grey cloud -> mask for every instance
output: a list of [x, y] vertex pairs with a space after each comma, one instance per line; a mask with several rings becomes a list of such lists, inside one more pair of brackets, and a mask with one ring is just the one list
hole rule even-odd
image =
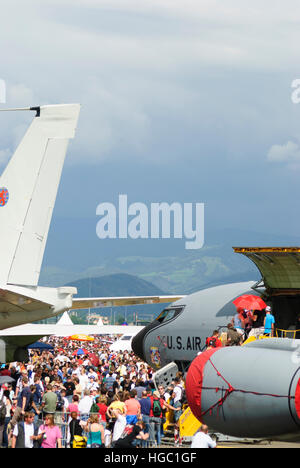
[[[103, 188], [103, 177], [110, 178], [105, 188], [116, 192], [124, 179], [122, 190], [136, 187], [136, 173], [140, 180], [149, 175], [148, 185], [141, 182], [134, 199], [152, 198], [154, 193], [161, 198], [167, 193], [171, 200], [180, 200], [187, 194], [199, 201], [214, 200], [216, 207], [223, 203], [222, 217], [230, 226], [235, 208], [241, 213], [244, 205], [249, 213], [257, 212], [257, 201], [253, 200], [253, 187], [256, 181], [267, 192], [275, 173], [278, 182], [290, 189], [292, 184], [276, 172], [280, 165], [269, 164], [266, 155], [275, 142], [293, 141], [299, 120], [298, 109], [290, 103], [291, 83], [297, 69], [298, 57], [300, 6], [296, 1], [279, 2], [267, 0], [263, 3], [256, 0], [241, 2], [236, 1], [198, 0], [56, 0], [12, 0], [2, 6], [0, 39], [2, 44], [0, 77], [7, 82], [7, 107], [67, 102], [81, 102], [82, 108], [76, 138], [72, 143], [62, 188], [64, 195], [73, 189], [75, 173], [79, 172], [78, 181], [91, 191], [99, 184]], [[31, 120], [31, 114], [0, 114], [0, 157], [7, 158]], [[269, 156], [273, 161], [279, 153], [287, 161], [291, 161], [290, 148], [273, 148]], [[94, 187], [82, 180], [82, 167], [86, 168], [86, 181], [95, 172]], [[284, 199], [276, 199], [276, 206], [287, 205], [288, 193]], [[103, 164], [111, 163], [109, 174], [103, 175]], [[211, 211], [207, 210], [212, 218], [220, 215], [215, 208]], [[153, 186], [157, 178], [165, 193]], [[114, 179], [111, 173], [119, 171], [122, 177]], [[276, 218], [267, 222], [274, 229]], [[296, 200], [299, 181], [294, 187]], [[243, 213], [243, 221], [247, 223], [247, 213]], [[69, 167], [75, 162], [81, 168]], [[89, 203], [86, 199], [81, 214]], [[60, 204], [62, 214], [66, 206]], [[261, 187], [256, 197], [261, 197]]]
[[282, 145], [273, 145], [270, 149], [268, 153], [267, 158], [269, 162], [278, 163], [286, 163], [290, 168], [295, 169], [296, 166], [300, 165], [300, 148], [299, 144], [292, 141], [288, 141], [288, 142]]

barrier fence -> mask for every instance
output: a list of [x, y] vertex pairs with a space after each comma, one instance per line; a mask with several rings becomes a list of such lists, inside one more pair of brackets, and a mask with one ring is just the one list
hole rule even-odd
[[[62, 437], [62, 448], [70, 448], [70, 440], [71, 436], [69, 426], [71, 419], [70, 413], [66, 412], [58, 412], [58, 411], [54, 413], [54, 421], [55, 425], [59, 427], [61, 431]], [[78, 413], [78, 419], [81, 421], [88, 421], [91, 415], [92, 415], [97, 413], [86, 413], [82, 414]], [[88, 433], [83, 432], [83, 436], [88, 437]], [[41, 421], [41, 425], [44, 421], [44, 415]], [[105, 428], [106, 424], [102, 423]], [[102, 420], [99, 420], [100, 425]]]
[[[146, 441], [141, 441], [140, 445], [145, 448], [156, 447], [160, 445], [162, 434], [164, 427], [164, 421], [167, 419], [159, 420], [162, 418], [151, 418], [148, 416], [144, 416], [141, 418], [145, 424], [145, 428], [144, 432], [149, 432], [149, 439]], [[57, 411], [53, 413], [54, 419], [54, 424], [60, 429], [62, 437], [61, 441], [62, 445], [62, 448], [70, 448], [70, 442], [71, 436], [70, 429], [71, 413]], [[109, 422], [104, 422], [99, 419], [99, 423], [102, 424], [105, 430], [105, 446], [110, 448], [111, 444], [112, 431]], [[78, 412], [78, 421], [88, 421], [91, 415], [100, 414], [91, 412], [82, 414]], [[41, 413], [39, 417], [36, 414], [36, 422], [40, 425], [44, 424], [45, 418], [48, 413]], [[83, 436], [88, 438], [88, 433], [83, 431]], [[174, 412], [170, 410], [169, 417], [171, 420], [170, 414]], [[160, 434], [156, 434], [158, 430]], [[107, 429], [108, 426], [110, 430]]]

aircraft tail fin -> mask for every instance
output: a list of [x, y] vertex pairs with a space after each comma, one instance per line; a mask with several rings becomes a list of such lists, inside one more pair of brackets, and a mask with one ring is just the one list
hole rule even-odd
[[15, 284], [27, 286], [37, 286], [51, 219], [69, 139], [74, 137], [80, 110], [80, 104], [70, 104], [66, 105], [51, 105], [30, 109], [36, 111], [36, 115], [21, 142], [0, 178], [0, 257], [1, 261], [0, 274], [0, 282], [6, 284]]

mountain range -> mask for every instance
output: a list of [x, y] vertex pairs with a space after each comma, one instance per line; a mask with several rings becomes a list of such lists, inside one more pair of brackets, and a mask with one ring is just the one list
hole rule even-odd
[[[61, 237], [60, 241], [65, 245], [65, 252], [61, 252], [61, 245], [58, 252], [54, 252], [50, 244], [40, 279], [40, 284], [47, 286], [59, 286], [65, 284], [70, 284], [78, 287], [81, 296], [102, 296], [160, 294], [189, 294], [201, 289], [221, 284], [240, 281], [259, 280], [261, 275], [253, 263], [242, 255], [234, 253], [232, 246], [294, 246], [300, 244], [300, 239], [296, 237], [252, 232], [240, 230], [223, 230], [218, 232], [214, 231], [206, 235], [207, 241], [202, 249], [196, 250], [183, 250], [176, 240], [168, 240], [165, 245], [161, 239], [156, 244], [154, 240], [147, 240], [143, 243], [131, 240], [115, 240], [115, 249], [111, 249], [113, 240], [109, 241], [105, 255], [97, 250], [97, 243], [81, 242], [80, 247], [73, 244], [74, 250], [70, 258], [69, 245], [77, 242], [77, 237], [73, 237], [73, 242], [67, 242], [68, 248], [64, 243], [67, 239]], [[49, 258], [49, 252], [53, 254]]]

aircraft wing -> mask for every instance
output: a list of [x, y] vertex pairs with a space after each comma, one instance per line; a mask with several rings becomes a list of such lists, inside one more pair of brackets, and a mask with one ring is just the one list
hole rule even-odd
[[139, 296], [117, 297], [109, 297], [87, 298], [73, 298], [73, 301], [71, 309], [85, 309], [92, 308], [111, 307], [128, 306], [133, 305], [150, 304], [167, 303], [171, 303], [176, 301], [184, 297], [184, 295], [167, 295], [165, 296]]
[[[128, 335], [135, 335], [145, 327], [141, 326], [107, 325], [71, 325], [49, 324], [33, 324], [31, 323], [0, 330], [0, 339], [9, 345], [26, 346], [45, 336], [57, 336], [66, 337], [76, 334], [99, 335], [115, 334]], [[82, 309], [106, 307], [113, 307], [144, 304], [172, 303], [186, 296], [183, 295], [167, 295], [165, 296], [107, 297], [87, 298], [73, 298], [70, 310], [75, 309]], [[51, 308], [52, 304], [46, 304], [31, 297], [21, 295], [16, 292], [4, 289], [0, 289], [0, 314], [1, 312], [1, 301], [10, 303], [11, 311], [15, 312], [20, 309], [24, 310], [32, 311], [34, 307], [38, 309], [47, 307]]]
[[[30, 324], [26, 324], [0, 331], [0, 357], [2, 347], [2, 362], [8, 362], [5, 356], [9, 356], [9, 361], [23, 360], [25, 355], [23, 354], [17, 358], [15, 354], [8, 354], [9, 350], [20, 349], [25, 349], [30, 345], [34, 343], [44, 336], [54, 336], [67, 337], [75, 334], [102, 335], [119, 334], [123, 336], [130, 336], [131, 338], [137, 334], [143, 327], [141, 326], [120, 326], [74, 325]], [[84, 347], [86, 343], [78, 341], [78, 346]]]
[[30, 312], [35, 310], [51, 308], [52, 306], [51, 304], [44, 302], [33, 297], [27, 296], [11, 290], [7, 289], [0, 288], [0, 313], [3, 313], [5, 319], [5, 314], [15, 313], [27, 311]]
[[53, 336], [51, 335], [66, 337], [78, 334], [94, 335], [111, 334], [131, 334], [138, 333], [144, 326], [104, 325], [100, 326], [94, 325], [67, 325], [45, 324], [26, 324], [0, 331], [0, 339], [3, 337], [27, 337], [32, 336], [38, 339], [45, 336]]

